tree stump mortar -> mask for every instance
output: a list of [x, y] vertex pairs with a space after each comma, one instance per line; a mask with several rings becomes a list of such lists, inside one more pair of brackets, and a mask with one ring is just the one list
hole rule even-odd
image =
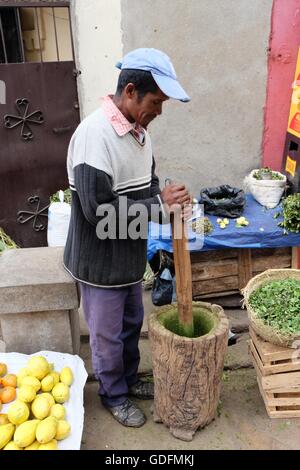
[[153, 365], [154, 385], [154, 394], [153, 417], [155, 422], [163, 422], [170, 430], [171, 434], [175, 437], [185, 441], [191, 441], [197, 429], [202, 428], [208, 424], [216, 417], [217, 413], [224, 362], [228, 339], [229, 322], [223, 311], [222, 307], [204, 302], [193, 302], [193, 312], [195, 328], [195, 338], [189, 338], [179, 335], [177, 308], [176, 304], [169, 305], [155, 309], [149, 318], [149, 336], [151, 347]]

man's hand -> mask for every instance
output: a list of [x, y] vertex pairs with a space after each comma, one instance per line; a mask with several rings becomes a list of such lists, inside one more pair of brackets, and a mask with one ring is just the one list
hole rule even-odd
[[189, 220], [192, 216], [193, 211], [193, 207], [192, 203], [187, 204], [189, 205], [185, 205], [182, 211], [181, 217], [185, 222]]
[[175, 183], [171, 183], [164, 188], [160, 196], [161, 196], [162, 202], [166, 204], [170, 207], [178, 205], [182, 207], [187, 204], [190, 204], [192, 199], [189, 193], [184, 185], [180, 185]]
[[167, 207], [168, 213], [176, 213], [181, 212], [180, 216], [182, 220], [186, 222], [192, 215], [192, 197], [184, 185], [177, 184], [175, 183], [171, 183], [165, 187], [160, 196], [161, 196], [162, 201]]

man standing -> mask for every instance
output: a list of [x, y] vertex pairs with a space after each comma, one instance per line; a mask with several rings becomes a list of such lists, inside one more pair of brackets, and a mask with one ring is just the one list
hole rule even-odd
[[[146, 419], [143, 413], [127, 396], [133, 396], [144, 399], [153, 398], [153, 384], [139, 381], [137, 375], [139, 360], [138, 341], [143, 320], [142, 281], [146, 263], [147, 239], [125, 237], [120, 232], [120, 224], [125, 221], [126, 227], [132, 218], [129, 210], [137, 203], [142, 205], [147, 215], [147, 223], [150, 219], [153, 205], [164, 215], [167, 208], [176, 204], [182, 206], [191, 202], [190, 196], [184, 185], [170, 184], [160, 191], [150, 140], [147, 128], [151, 121], [161, 114], [163, 103], [170, 98], [186, 102], [191, 100], [178, 82], [174, 68], [168, 56], [161, 51], [143, 48], [129, 52], [117, 66], [121, 70], [115, 95], [104, 97], [102, 107], [83, 120], [75, 132], [70, 142], [67, 162], [69, 182], [72, 193], [72, 215], [64, 255], [64, 266], [80, 284], [84, 312], [89, 329], [94, 372], [100, 384], [99, 393], [103, 404], [122, 425], [136, 427], [142, 426]], [[118, 221], [115, 233], [100, 237], [97, 229], [109, 205]]]

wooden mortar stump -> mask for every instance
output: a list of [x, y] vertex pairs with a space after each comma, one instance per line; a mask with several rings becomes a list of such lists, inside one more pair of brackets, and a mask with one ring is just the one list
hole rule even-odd
[[[173, 436], [185, 441], [191, 441], [197, 429], [202, 428], [208, 424], [216, 417], [220, 391], [223, 368], [228, 339], [229, 322], [223, 311], [222, 307], [204, 302], [193, 302], [193, 309], [195, 328], [199, 332], [199, 318], [202, 318], [202, 336], [191, 338], [179, 335], [167, 329], [175, 325], [176, 332], [176, 322], [170, 320], [177, 312], [177, 304], [168, 305], [155, 309], [149, 318], [149, 337], [151, 345], [155, 394], [154, 398], [153, 415], [154, 421], [163, 423], [168, 427]], [[167, 328], [162, 324], [167, 320]]]

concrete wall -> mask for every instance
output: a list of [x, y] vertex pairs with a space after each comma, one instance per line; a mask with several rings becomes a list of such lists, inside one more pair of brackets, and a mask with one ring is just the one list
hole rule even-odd
[[240, 186], [244, 177], [251, 169], [260, 165], [262, 157], [263, 111], [266, 96], [267, 64], [267, 50], [269, 41], [272, 0], [181, 0], [72, 0], [72, 17], [77, 67], [82, 71], [78, 84], [82, 118], [99, 106], [101, 96], [115, 89], [118, 73], [115, 64], [123, 54], [136, 47], [154, 47], [164, 50], [172, 59], [180, 80], [192, 98], [192, 102], [188, 104], [173, 101], [167, 102], [162, 116], [151, 125], [150, 130], [153, 137], [153, 146], [162, 183], [167, 176], [187, 183], [196, 196], [202, 187], [226, 183]]
[[160, 0], [122, 0], [122, 24], [124, 52], [139, 47], [155, 47], [163, 50], [171, 57], [180, 80], [192, 98], [192, 102], [188, 104], [173, 101], [166, 104], [163, 115], [151, 125], [151, 130], [155, 155], [158, 162], [158, 172], [162, 179], [167, 176], [187, 182], [194, 193], [198, 194], [199, 188], [224, 183], [239, 185], [248, 171], [260, 164], [263, 127], [263, 108], [265, 103], [267, 70], [267, 49], [269, 41], [272, 0]]
[[74, 42], [77, 69], [81, 70], [81, 74], [78, 79], [78, 85], [81, 115], [85, 117], [99, 106], [101, 97], [110, 92], [114, 92], [116, 82], [118, 75], [118, 70], [114, 67], [116, 62], [122, 57], [121, 13], [121, 7], [120, 0], [72, 0], [71, 5]]

